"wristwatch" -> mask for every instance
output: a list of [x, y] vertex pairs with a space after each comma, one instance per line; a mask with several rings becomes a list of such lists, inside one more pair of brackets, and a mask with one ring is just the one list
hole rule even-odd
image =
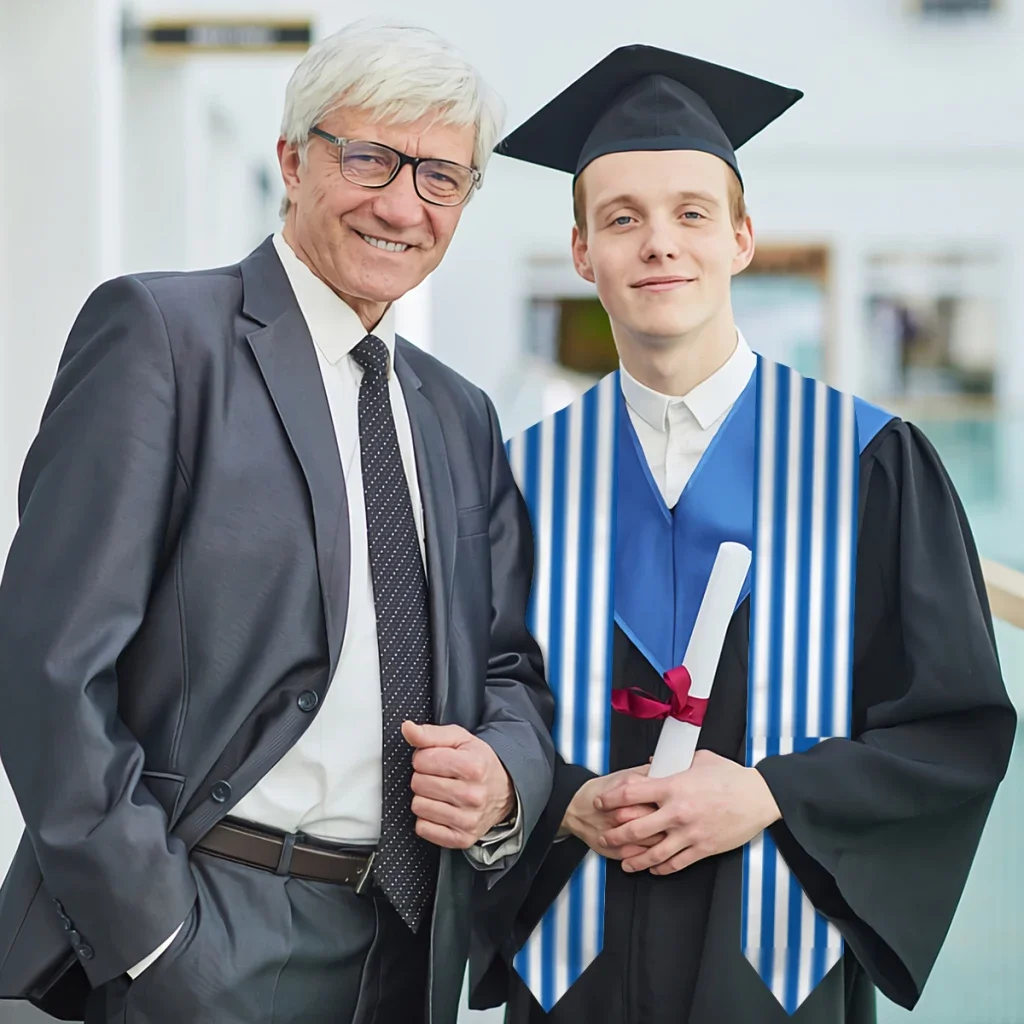
[[518, 810], [514, 809], [512, 813], [508, 817], [492, 826], [491, 831], [506, 830], [514, 828], [518, 820]]

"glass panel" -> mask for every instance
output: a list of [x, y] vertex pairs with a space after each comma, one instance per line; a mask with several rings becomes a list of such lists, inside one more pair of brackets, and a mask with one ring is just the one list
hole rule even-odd
[[868, 291], [866, 305], [865, 397], [876, 397], [881, 405], [906, 397], [916, 398], [971, 400], [976, 408], [990, 408], [994, 390], [1003, 262], [998, 253], [947, 251], [920, 252], [897, 251], [872, 255], [867, 262]]
[[469, 170], [456, 164], [444, 161], [430, 161], [422, 164], [417, 168], [418, 181], [421, 192], [425, 198], [444, 204], [455, 204], [467, 193], [472, 183], [472, 175]]
[[355, 141], [346, 144], [343, 150], [343, 169], [345, 177], [357, 184], [378, 185], [388, 180], [397, 164], [399, 158], [395, 153], [385, 148], [367, 142]]

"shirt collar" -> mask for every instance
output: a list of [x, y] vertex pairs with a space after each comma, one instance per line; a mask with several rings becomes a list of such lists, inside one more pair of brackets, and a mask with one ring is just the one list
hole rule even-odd
[[621, 387], [626, 401], [630, 408], [653, 428], [663, 433], [667, 432], [669, 411], [674, 407], [685, 406], [703, 430], [707, 429], [728, 411], [744, 390], [756, 365], [756, 356], [746, 342], [741, 332], [737, 328], [737, 345], [728, 360], [720, 368], [682, 397], [664, 395], [639, 382], [620, 364]]
[[[273, 237], [273, 242], [315, 345], [329, 363], [337, 365], [368, 333], [356, 312], [310, 269], [294, 252], [281, 233], [277, 232]], [[372, 333], [386, 344], [392, 366], [394, 361], [395, 344], [394, 307], [391, 303]]]

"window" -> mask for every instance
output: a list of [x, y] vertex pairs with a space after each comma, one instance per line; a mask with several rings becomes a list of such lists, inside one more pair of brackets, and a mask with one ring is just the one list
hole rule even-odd
[[883, 402], [911, 399], [918, 405], [936, 403], [948, 411], [953, 405], [989, 408], [993, 397], [1000, 331], [999, 306], [1003, 277], [1001, 262], [996, 253], [950, 251], [926, 252], [883, 252], [870, 255], [867, 262], [866, 328], [868, 341], [865, 365], [869, 395]]

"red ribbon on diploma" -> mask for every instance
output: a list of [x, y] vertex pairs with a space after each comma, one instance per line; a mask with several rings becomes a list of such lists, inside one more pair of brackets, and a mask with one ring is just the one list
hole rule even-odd
[[691, 677], [685, 666], [679, 666], [664, 673], [663, 678], [671, 693], [670, 701], [666, 703], [655, 699], [640, 688], [633, 687], [612, 690], [612, 705], [614, 710], [638, 719], [664, 719], [669, 717], [701, 727], [709, 699], [690, 697]]

